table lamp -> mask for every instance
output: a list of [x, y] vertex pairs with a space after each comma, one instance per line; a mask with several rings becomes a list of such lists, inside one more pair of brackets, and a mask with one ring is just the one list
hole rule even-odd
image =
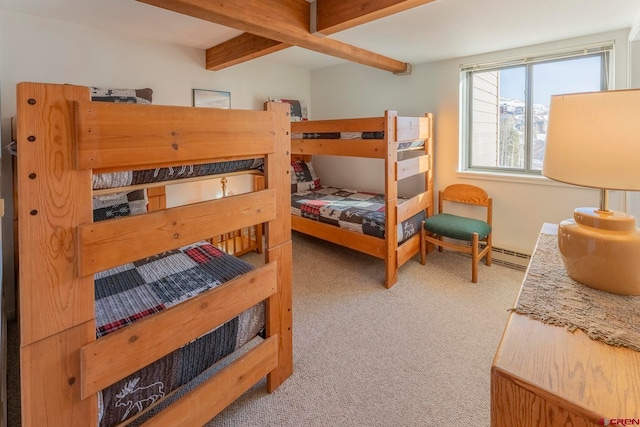
[[617, 90], [552, 96], [551, 100], [546, 143], [542, 174], [554, 180], [575, 185], [600, 189], [600, 202], [598, 208], [576, 208], [572, 220], [561, 221], [558, 231], [558, 243], [562, 259], [568, 275], [576, 281], [593, 288], [621, 295], [640, 295], [640, 232], [632, 215], [608, 209], [608, 190], [640, 191], [640, 90]]

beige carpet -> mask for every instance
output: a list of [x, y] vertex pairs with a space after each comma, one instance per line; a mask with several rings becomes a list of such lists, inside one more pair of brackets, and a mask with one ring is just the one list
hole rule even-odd
[[[211, 422], [208, 426], [416, 426], [459, 425], [490, 426], [490, 367], [508, 315], [507, 310], [512, 307], [523, 277], [523, 272], [496, 265], [488, 267], [481, 263], [477, 285], [470, 282], [470, 259], [452, 252], [432, 253], [423, 267], [415, 257], [400, 269], [399, 281], [391, 290], [383, 287], [384, 266], [380, 260], [303, 235], [294, 234], [294, 374], [272, 394], [267, 394], [263, 382], [254, 387]], [[9, 395], [9, 415], [15, 425], [15, 392]], [[251, 255], [249, 260], [256, 261], [258, 255]]]

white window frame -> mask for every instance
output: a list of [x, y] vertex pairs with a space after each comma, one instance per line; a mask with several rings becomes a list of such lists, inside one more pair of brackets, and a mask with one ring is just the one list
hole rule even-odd
[[[530, 67], [535, 64], [588, 56], [600, 55], [604, 56], [604, 69], [602, 75], [604, 91], [613, 87], [614, 41], [605, 41], [562, 49], [489, 61], [480, 63], [464, 64], [460, 66], [461, 91], [460, 96], [460, 151], [458, 172], [487, 178], [493, 177], [510, 177], [515, 180], [524, 179], [544, 179], [539, 170], [530, 170], [530, 155], [531, 143], [529, 134], [525, 137], [527, 145], [523, 170], [500, 167], [471, 166], [471, 160], [471, 96], [472, 90], [471, 83], [473, 72], [482, 72], [520, 66]], [[532, 100], [527, 99], [527, 111], [532, 111], [530, 104]], [[531, 77], [529, 74], [526, 84], [527, 88], [531, 85]]]

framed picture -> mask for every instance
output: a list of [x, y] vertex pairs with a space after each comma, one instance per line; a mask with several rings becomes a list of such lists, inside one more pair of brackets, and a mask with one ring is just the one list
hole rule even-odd
[[222, 91], [199, 89], [193, 89], [193, 106], [198, 107], [219, 108], [226, 109], [230, 109], [230, 92]]

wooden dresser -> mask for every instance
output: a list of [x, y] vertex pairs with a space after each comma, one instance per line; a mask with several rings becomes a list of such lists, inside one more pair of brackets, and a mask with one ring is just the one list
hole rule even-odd
[[[590, 339], [583, 331], [570, 332], [564, 327], [553, 326], [513, 312], [509, 318], [491, 368], [491, 420], [494, 427], [565, 426], [640, 425], [640, 353], [626, 348], [612, 346]], [[545, 223], [543, 233], [557, 233], [557, 227]], [[523, 285], [530, 279], [527, 273]]]

